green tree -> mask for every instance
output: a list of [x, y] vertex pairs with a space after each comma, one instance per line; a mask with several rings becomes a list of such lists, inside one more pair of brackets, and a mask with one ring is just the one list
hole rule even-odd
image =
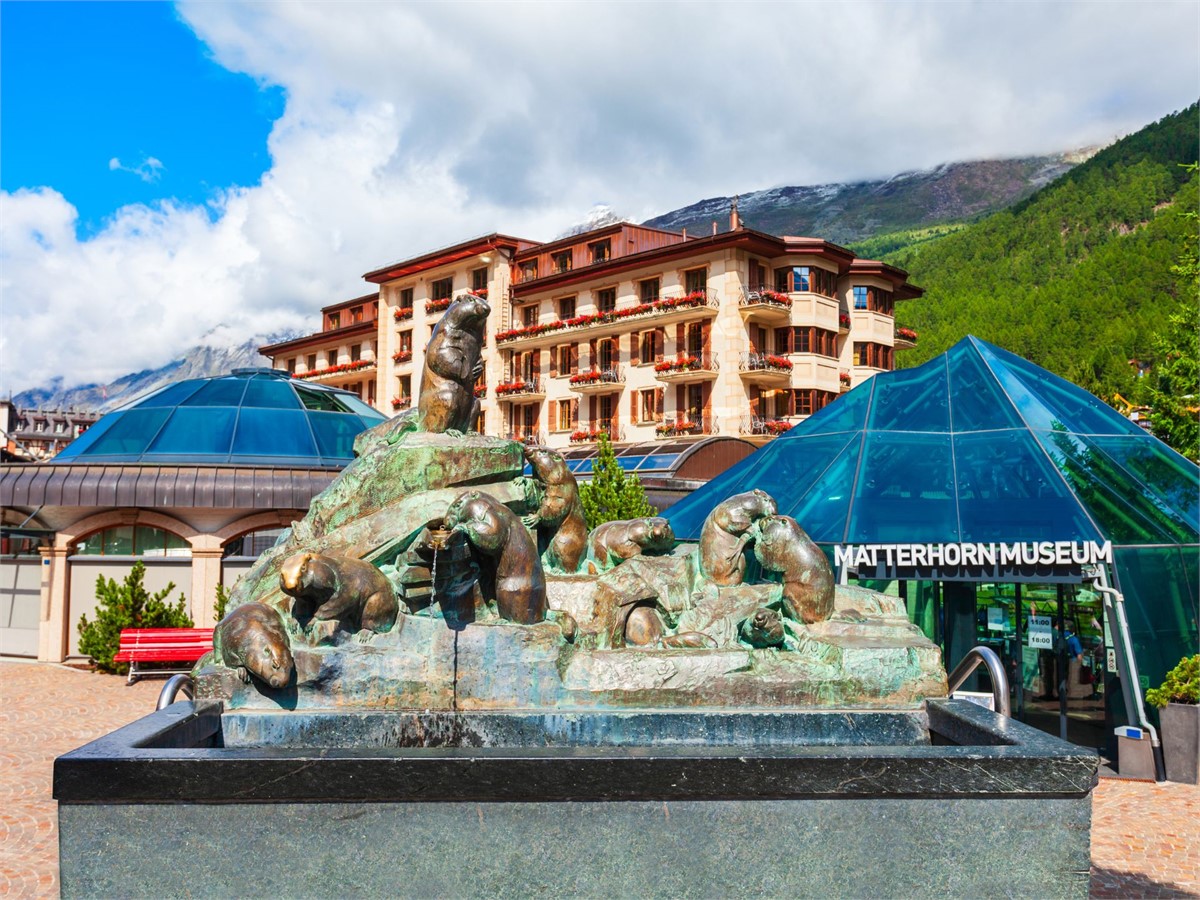
[[628, 473], [617, 463], [615, 453], [606, 435], [601, 434], [598, 455], [593, 470], [593, 476], [591, 482], [580, 485], [579, 492], [588, 526], [592, 529], [605, 522], [651, 516], [657, 514], [657, 509], [650, 504], [637, 474]]
[[224, 585], [219, 583], [216, 588], [214, 611], [214, 621], [219, 622], [224, 618], [227, 609], [229, 598], [229, 594]]
[[78, 625], [80, 651], [92, 657], [96, 667], [103, 672], [123, 674], [128, 671], [128, 664], [114, 662], [113, 657], [118, 652], [120, 631], [127, 628], [193, 627], [193, 623], [186, 611], [186, 598], [181, 594], [175, 605], [163, 601], [176, 589], [173, 581], [152, 596], [144, 586], [145, 565], [140, 560], [134, 563], [124, 581], [119, 584], [113, 579], [98, 576], [96, 587], [97, 604], [94, 621], [89, 621], [86, 614], [81, 616]]

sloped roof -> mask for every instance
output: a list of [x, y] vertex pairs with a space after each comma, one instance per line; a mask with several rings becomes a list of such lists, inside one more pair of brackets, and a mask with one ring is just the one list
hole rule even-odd
[[918, 368], [878, 374], [671, 507], [666, 514], [680, 540], [697, 540], [705, 517], [716, 504], [732, 495], [759, 487], [777, 499], [780, 513], [793, 516], [818, 543], [912, 543], [1068, 540], [1110, 540], [1115, 544], [1195, 544], [1200, 538], [1200, 469], [1084, 390], [1004, 350], [971, 336]]
[[386, 418], [350, 392], [291, 379], [283, 372], [270, 369], [238, 369], [225, 376], [184, 380], [167, 386], [105, 415], [47, 465], [128, 463], [234, 465], [298, 467], [344, 467], [353, 457], [353, 438]]

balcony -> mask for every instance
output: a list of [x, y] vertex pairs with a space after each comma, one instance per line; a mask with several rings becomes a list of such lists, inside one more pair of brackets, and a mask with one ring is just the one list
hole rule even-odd
[[851, 318], [848, 312], [840, 312], [838, 318], [838, 324], [839, 332], [843, 333], [848, 332], [851, 328]]
[[393, 410], [398, 412], [411, 408], [412, 402], [412, 396], [404, 396], [391, 399], [391, 406]]
[[595, 368], [571, 375], [569, 381], [569, 390], [585, 394], [599, 394], [623, 390], [625, 378], [623, 370], [619, 365], [606, 368]]
[[506, 440], [517, 441], [529, 444], [540, 445], [545, 444], [545, 434], [532, 426], [521, 426], [507, 430], [503, 435]]
[[755, 416], [746, 416], [741, 420], [741, 434], [748, 436], [759, 436], [774, 437], [791, 429], [795, 423], [784, 418], [774, 418]]
[[661, 423], [655, 426], [655, 434], [657, 439], [669, 439], [682, 437], [715, 435], [718, 431], [716, 423], [712, 416], [707, 414], [694, 417], [684, 413], [667, 414]]
[[753, 317], [760, 320], [786, 322], [790, 320], [792, 304], [792, 298], [787, 294], [760, 287], [743, 292], [739, 300], [739, 311], [745, 321]]
[[573, 332], [585, 331], [589, 337], [623, 333], [628, 322], [653, 321], [655, 325], [698, 317], [715, 317], [719, 310], [719, 300], [715, 291], [705, 290], [677, 296], [660, 297], [656, 300], [606, 311], [580, 315], [568, 319], [530, 325], [498, 332], [495, 337], [497, 344], [530, 343], [562, 339], [573, 340], [569, 335]]
[[602, 435], [606, 435], [611, 442], [619, 441], [624, 439], [624, 429], [620, 427], [614, 419], [606, 422], [602, 421], [596, 424], [582, 423], [570, 436], [569, 440], [571, 444], [591, 443], [599, 440]]
[[372, 360], [359, 360], [351, 362], [340, 364], [295, 374], [291, 377], [301, 380], [307, 380], [324, 381], [334, 379], [341, 379], [351, 375], [363, 375], [372, 373], [376, 367], [376, 362]]
[[916, 346], [918, 338], [918, 333], [913, 329], [906, 327], [897, 327], [894, 336], [894, 345], [895, 349], [910, 349]]
[[546, 395], [545, 385], [541, 378], [522, 379], [508, 380], [496, 386], [496, 398], [502, 401], [511, 401], [543, 400]]
[[686, 383], [715, 380], [719, 367], [716, 357], [709, 353], [682, 353], [673, 358], [665, 358], [655, 364], [655, 375], [658, 380], [668, 383]]
[[793, 363], [785, 357], [766, 353], [741, 353], [739, 360], [739, 372], [747, 383], [777, 385], [790, 383]]

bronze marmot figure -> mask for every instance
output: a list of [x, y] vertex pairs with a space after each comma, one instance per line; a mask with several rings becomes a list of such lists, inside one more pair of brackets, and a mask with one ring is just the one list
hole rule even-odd
[[293, 609], [293, 617], [299, 620], [310, 617], [322, 620], [336, 620], [349, 631], [357, 631], [359, 642], [367, 642], [374, 633], [388, 632], [395, 625], [403, 628], [403, 620], [399, 614], [399, 605], [390, 581], [372, 564], [363, 560], [304, 552], [288, 557], [280, 567], [280, 587], [283, 592], [297, 599]]
[[279, 612], [265, 603], [252, 602], [241, 605], [229, 612], [213, 630], [213, 657], [217, 663], [237, 670], [243, 682], [249, 682], [251, 674], [275, 689], [284, 688], [291, 679], [294, 663], [287, 634]]
[[635, 519], [614, 521], [602, 524], [592, 530], [588, 538], [588, 554], [598, 570], [603, 572], [625, 560], [644, 554], [651, 555], [665, 553], [674, 548], [675, 536], [668, 519], [660, 517], [647, 517]]
[[486, 323], [491, 308], [486, 301], [472, 294], [455, 300], [435, 327], [425, 353], [418, 408], [421, 428], [428, 432], [440, 433], [447, 432], [465, 433], [472, 428], [478, 416], [480, 405], [474, 394], [474, 384], [483, 368], [480, 357]]
[[827, 557], [793, 518], [786, 516], [772, 516], [759, 521], [757, 538], [754, 548], [755, 556], [765, 570], [782, 573], [783, 579], [783, 603], [789, 617], [808, 624], [829, 619], [834, 609], [835, 583], [833, 572]]
[[471, 544], [496, 561], [495, 598], [498, 614], [505, 619], [520, 624], [534, 624], [545, 620], [548, 607], [544, 575], [535, 542], [518, 517], [502, 503], [490, 495], [477, 491], [467, 491], [458, 495], [451, 503], [443, 520], [443, 527], [451, 531], [462, 531]]
[[560, 454], [547, 447], [526, 447], [525, 454], [533, 471], [533, 477], [543, 486], [543, 496], [536, 514], [526, 517], [525, 524], [553, 532], [546, 555], [548, 563], [563, 572], [570, 574], [577, 572], [587, 546], [588, 530], [576, 480]]
[[741, 553], [746, 545], [756, 537], [755, 525], [759, 519], [777, 514], [777, 505], [773, 498], [761, 490], [756, 490], [734, 495], [716, 506], [710, 513], [702, 526], [699, 550], [701, 570], [712, 582], [720, 586], [742, 584], [745, 570], [745, 560]]

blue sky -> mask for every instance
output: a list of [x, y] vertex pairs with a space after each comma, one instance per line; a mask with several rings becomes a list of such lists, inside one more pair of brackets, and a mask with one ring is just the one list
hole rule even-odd
[[367, 293], [361, 274], [391, 261], [494, 230], [548, 240], [584, 219], [596, 202], [637, 221], [714, 195], [896, 175], [953, 161], [1034, 155], [1106, 143], [1194, 102], [1200, 82], [1200, 4], [1192, 0], [1032, 0], [1020, 3], [914, 0], [742, 0], [738, 3], [391, 2], [387, 0], [182, 0], [177, 4], [0, 2], [0, 394], [45, 384], [58, 375], [69, 385], [103, 381], [172, 361], [197, 344], [222, 347], [292, 330], [314, 330], [320, 306]]
[[[0, 107], [3, 111], [3, 140], [0, 144], [0, 187], [8, 191], [49, 185], [66, 195], [79, 211], [79, 236], [95, 234], [104, 219], [123, 205], [173, 198], [190, 203], [206, 203], [215, 193], [230, 186], [256, 184], [270, 163], [266, 142], [273, 122], [283, 113], [284, 92], [219, 66], [170, 4], [158, 2], [6, 2], [0, 5]], [[115, 157], [124, 168], [109, 167]]]

